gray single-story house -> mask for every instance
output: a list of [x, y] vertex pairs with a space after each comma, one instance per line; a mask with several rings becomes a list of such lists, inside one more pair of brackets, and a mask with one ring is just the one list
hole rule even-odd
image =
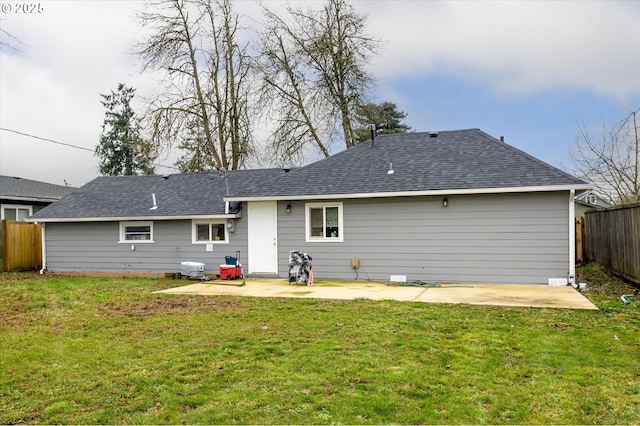
[[289, 252], [297, 249], [312, 255], [315, 278], [381, 280], [399, 279], [450, 282], [548, 284], [550, 279], [572, 279], [575, 272], [574, 249], [574, 196], [591, 186], [477, 129], [385, 135], [306, 166], [290, 170], [273, 169], [229, 171], [225, 173], [193, 173], [157, 176], [99, 177], [29, 218], [43, 225], [46, 269], [57, 272], [154, 273], [178, 272], [182, 261], [204, 262], [206, 274], [216, 274], [225, 257], [239, 252], [247, 276], [287, 277]]

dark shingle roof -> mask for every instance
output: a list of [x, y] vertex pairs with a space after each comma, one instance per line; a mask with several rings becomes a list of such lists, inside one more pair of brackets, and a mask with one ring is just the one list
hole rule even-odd
[[51, 202], [58, 200], [67, 194], [75, 190], [75, 188], [22, 178], [9, 176], [0, 176], [0, 199]]
[[[498, 190], [502, 188], [588, 188], [587, 183], [541, 161], [477, 129], [432, 133], [410, 133], [378, 136], [374, 143], [368, 142], [306, 166], [286, 172], [279, 169], [237, 170], [227, 172], [229, 200], [240, 200], [262, 198], [282, 199], [300, 197], [345, 196], [360, 194], [370, 195], [438, 191]], [[32, 216], [32, 220], [45, 219], [82, 219], [158, 217], [188, 217], [224, 214], [227, 192], [224, 175], [217, 173], [188, 173], [164, 176], [137, 176], [99, 177]], [[152, 193], [156, 198], [158, 208], [153, 210]], [[388, 173], [390, 166], [395, 173]]]
[[[96, 178], [61, 200], [50, 205], [32, 216], [32, 220], [45, 219], [126, 218], [147, 217], [183, 217], [225, 214], [225, 205], [223, 198], [226, 194], [225, 178], [221, 173], [191, 173], [160, 176], [156, 175], [146, 176], [105, 176]], [[236, 170], [227, 172], [227, 179], [230, 191], [245, 185], [254, 185], [282, 173], [280, 169], [261, 169], [259, 170]], [[156, 196], [157, 209], [150, 210], [153, 205], [152, 193]]]
[[[507, 188], [569, 186], [588, 185], [584, 182], [476, 129], [432, 133], [409, 133], [378, 136], [374, 142], [365, 142], [355, 147], [309, 165], [281, 175], [270, 181], [253, 187], [243, 187], [241, 191], [232, 194], [232, 199], [263, 197], [282, 197], [389, 193], [421, 191], [488, 189]], [[390, 167], [394, 170], [394, 174], [388, 174]]]

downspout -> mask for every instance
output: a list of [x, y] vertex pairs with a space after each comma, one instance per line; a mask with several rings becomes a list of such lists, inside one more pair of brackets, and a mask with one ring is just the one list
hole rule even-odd
[[43, 275], [46, 269], [46, 248], [45, 227], [45, 223], [41, 223], [43, 224], [37, 224], [41, 226], [41, 241], [42, 263], [42, 269], [39, 271], [40, 275]]
[[571, 189], [569, 193], [569, 260], [569, 273], [568, 280], [569, 284], [573, 286], [575, 283], [575, 216], [575, 205], [574, 201], [575, 195], [575, 189]]

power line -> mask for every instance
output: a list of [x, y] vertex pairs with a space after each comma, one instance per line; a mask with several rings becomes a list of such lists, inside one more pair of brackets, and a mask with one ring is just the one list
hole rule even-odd
[[[21, 132], [14, 130], [6, 128], [0, 127], [0, 130], [11, 132], [17, 134], [24, 136], [33, 138], [45, 141], [64, 146], [66, 146], [95, 153], [94, 149], [87, 148], [67, 143], [56, 141], [51, 139], [45, 138], [30, 134]], [[179, 170], [179, 168], [173, 166], [169, 166], [157, 163], [152, 163], [154, 166], [163, 167], [176, 170]]]
[[17, 134], [24, 136], [33, 138], [49, 142], [78, 149], [89, 151], [93, 153], [95, 151], [92, 149], [78, 146], [70, 144], [57, 141], [50, 139], [37, 136], [21, 132], [14, 130], [1, 127], [0, 126], [0, 130], [11, 132]]

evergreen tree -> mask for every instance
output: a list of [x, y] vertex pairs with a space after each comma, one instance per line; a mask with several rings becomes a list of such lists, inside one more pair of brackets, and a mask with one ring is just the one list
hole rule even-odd
[[135, 95], [135, 89], [126, 87], [123, 83], [119, 83], [116, 91], [108, 95], [100, 94], [102, 98], [101, 103], [106, 108], [105, 117], [99, 143], [96, 147], [95, 155], [100, 158], [100, 174], [113, 176], [122, 175], [154, 174], [153, 162], [157, 156], [149, 143], [143, 140], [140, 134], [139, 120], [131, 107], [130, 103]]
[[193, 123], [186, 124], [186, 134], [178, 147], [184, 154], [177, 160], [175, 164], [182, 173], [189, 172], [207, 172], [216, 170], [216, 160], [208, 148], [207, 141], [199, 133], [198, 125]]
[[408, 114], [397, 110], [397, 104], [389, 102], [383, 102], [379, 104], [372, 103], [356, 106], [356, 120], [358, 124], [356, 131], [356, 138], [359, 144], [371, 138], [369, 125], [375, 124], [377, 134], [382, 134], [405, 133], [412, 128], [401, 122]]

